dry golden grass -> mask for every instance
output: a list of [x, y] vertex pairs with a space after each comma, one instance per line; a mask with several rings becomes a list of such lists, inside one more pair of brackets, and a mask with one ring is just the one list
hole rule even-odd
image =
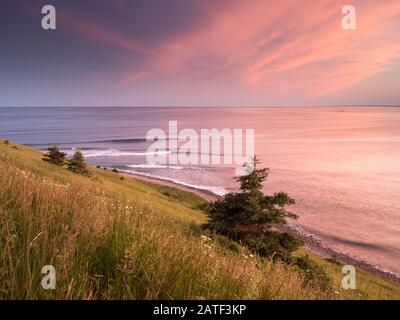
[[[89, 178], [76, 175], [41, 161], [39, 153], [22, 146], [5, 145], [0, 141], [0, 299], [336, 299], [341, 297], [332, 290], [324, 291], [312, 284], [305, 285], [303, 277], [294, 267], [252, 256], [244, 249], [235, 253], [201, 237], [201, 230], [188, 222], [200, 223], [205, 219], [200, 210], [196, 209], [203, 201], [193, 194], [171, 189], [172, 198], [165, 195], [165, 187], [160, 188], [131, 179], [120, 180], [117, 174], [91, 168], [93, 176]], [[41, 286], [41, 268], [45, 265], [54, 265], [57, 273], [57, 289], [44, 291]]]

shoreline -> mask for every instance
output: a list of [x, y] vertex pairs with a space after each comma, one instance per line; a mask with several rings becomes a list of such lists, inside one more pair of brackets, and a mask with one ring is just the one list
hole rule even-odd
[[[396, 282], [400, 284], [400, 277], [390, 272], [382, 270], [375, 266], [367, 262], [361, 261], [354, 258], [343, 253], [337, 252], [332, 249], [326, 247], [321, 244], [320, 241], [311, 235], [305, 235], [295, 228], [287, 225], [277, 228], [281, 231], [291, 233], [300, 239], [304, 242], [304, 248], [314, 254], [324, 259], [331, 259], [344, 265], [349, 264], [358, 267], [363, 270]], [[217, 195], [210, 191], [185, 185], [165, 179], [153, 177], [151, 177], [137, 173], [119, 172], [124, 176], [155, 184], [176, 188], [184, 191], [191, 192], [201, 197], [207, 201], [215, 201], [221, 198], [221, 196]]]
[[179, 189], [184, 191], [191, 192], [195, 194], [208, 201], [215, 201], [221, 198], [221, 197], [210, 191], [185, 185], [165, 179], [147, 176], [148, 175], [143, 175], [136, 173], [129, 173], [121, 171], [120, 170], [120, 174], [127, 177], [133, 178], [147, 182], [166, 186]]
[[395, 282], [400, 284], [400, 277], [390, 271], [386, 271], [365, 261], [359, 260], [349, 255], [334, 250], [321, 244], [321, 242], [312, 235], [306, 235], [300, 232], [295, 227], [286, 225], [279, 227], [280, 230], [286, 232], [291, 233], [300, 239], [304, 242], [304, 248], [305, 248], [312, 253], [324, 259], [329, 260], [333, 262], [337, 262], [343, 265], [351, 265], [373, 274], [378, 275]]

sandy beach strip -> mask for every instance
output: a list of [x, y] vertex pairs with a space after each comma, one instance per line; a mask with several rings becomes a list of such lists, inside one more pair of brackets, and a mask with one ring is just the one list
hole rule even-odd
[[152, 177], [147, 176], [138, 174], [130, 173], [120, 173], [124, 175], [124, 176], [132, 178], [155, 184], [157, 184], [179, 189], [187, 192], [191, 192], [203, 198], [208, 201], [215, 201], [222, 197], [215, 194], [210, 191], [205, 190], [188, 186], [187, 186], [164, 179]]

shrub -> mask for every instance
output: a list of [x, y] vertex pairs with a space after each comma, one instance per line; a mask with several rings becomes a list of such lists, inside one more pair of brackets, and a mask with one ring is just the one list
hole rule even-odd
[[297, 249], [303, 243], [287, 233], [282, 233], [270, 230], [272, 225], [280, 225], [285, 224], [288, 218], [296, 219], [298, 217], [284, 207], [295, 203], [294, 199], [290, 198], [286, 193], [282, 192], [276, 193], [272, 195], [265, 195], [262, 191], [263, 183], [266, 179], [268, 175], [268, 169], [258, 169], [259, 160], [255, 157], [253, 160], [253, 168], [249, 174], [235, 178], [240, 184], [241, 193], [228, 193], [223, 198], [209, 204], [207, 210], [209, 214], [209, 223], [205, 226], [211, 229], [216, 233], [227, 236], [246, 245], [249, 249], [256, 252], [261, 256], [277, 255], [283, 258], [289, 257], [291, 252]]
[[9, 145], [10, 144], [8, 140], [4, 140], [4, 144], [7, 145]]
[[66, 153], [62, 152], [61, 153], [59, 149], [56, 145], [52, 145], [54, 146], [48, 148], [48, 152], [44, 154], [43, 160], [57, 166], [61, 166], [64, 165], [66, 157]]
[[248, 232], [241, 235], [242, 243], [262, 257], [272, 256], [276, 259], [280, 259], [284, 261], [290, 261], [291, 253], [295, 251], [304, 243], [300, 240], [287, 233], [282, 233], [269, 230], [265, 230], [257, 234], [257, 233]]
[[239, 243], [245, 246], [250, 250], [262, 257], [269, 257], [273, 260], [293, 265], [304, 274], [305, 284], [309, 282], [317, 283], [322, 289], [327, 289], [330, 284], [330, 280], [323, 268], [311, 261], [308, 256], [297, 258], [292, 256], [292, 252], [296, 251], [304, 243], [289, 233], [272, 230], [271, 226], [285, 224], [288, 218], [296, 219], [297, 215], [285, 209], [286, 205], [294, 204], [296, 202], [283, 191], [272, 195], [264, 195], [262, 191], [262, 183], [267, 179], [268, 169], [257, 169], [258, 159], [254, 157], [254, 169], [247, 175], [235, 178], [240, 184], [241, 193], [227, 193], [223, 198], [209, 204], [207, 208], [209, 215], [209, 223], [205, 225], [216, 234], [215, 238], [221, 246], [237, 252], [241, 251]]
[[69, 160], [68, 165], [68, 170], [77, 173], [84, 175], [89, 175], [89, 171], [88, 171], [86, 163], [83, 154], [80, 152], [82, 151], [77, 150], [74, 154], [72, 158]]
[[235, 241], [232, 240], [225, 236], [220, 235], [216, 235], [215, 234], [214, 239], [221, 247], [225, 248], [230, 251], [232, 251], [236, 253], [238, 253], [240, 252], [242, 248], [241, 248], [240, 244]]
[[318, 284], [320, 288], [324, 290], [328, 289], [331, 285], [331, 281], [329, 277], [323, 268], [315, 263], [310, 259], [308, 255], [306, 255], [298, 258], [294, 258], [294, 265], [298, 267], [300, 271], [304, 272], [305, 279], [305, 283], [309, 283], [313, 282]]
[[296, 202], [284, 192], [279, 192], [272, 195], [265, 195], [262, 191], [263, 183], [266, 179], [268, 175], [268, 169], [257, 169], [257, 165], [260, 161], [255, 157], [252, 164], [253, 168], [249, 174], [244, 176], [236, 177], [236, 179], [240, 184], [241, 193], [228, 193], [221, 199], [210, 203], [208, 210], [209, 214], [209, 222], [206, 226], [218, 233], [231, 236], [236, 233], [238, 228], [254, 225], [259, 226], [264, 225], [269, 226], [273, 224], [286, 224], [286, 219], [296, 219], [298, 216], [285, 209], [285, 206], [290, 205]]

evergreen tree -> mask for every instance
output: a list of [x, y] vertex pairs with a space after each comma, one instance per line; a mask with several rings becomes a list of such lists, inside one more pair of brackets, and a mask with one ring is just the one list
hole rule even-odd
[[252, 251], [263, 257], [268, 256], [295, 265], [305, 276], [305, 282], [314, 281], [324, 288], [330, 286], [330, 280], [323, 268], [316, 264], [307, 257], [294, 257], [290, 254], [296, 250], [304, 243], [290, 234], [270, 228], [274, 225], [285, 225], [288, 219], [297, 219], [297, 215], [289, 211], [284, 207], [296, 203], [286, 192], [280, 192], [265, 196], [262, 191], [263, 183], [268, 177], [269, 169], [258, 169], [259, 160], [254, 157], [249, 174], [235, 178], [240, 184], [240, 193], [229, 193], [219, 200], [210, 203], [207, 209], [209, 214], [209, 223], [205, 226], [218, 234], [221, 234], [245, 246]]
[[240, 183], [240, 193], [228, 193], [221, 199], [211, 203], [208, 210], [210, 216], [208, 227], [219, 233], [227, 235], [238, 232], [240, 228], [251, 226], [256, 227], [268, 227], [274, 224], [284, 225], [288, 218], [295, 219], [298, 217], [284, 207], [296, 203], [287, 193], [283, 192], [274, 193], [273, 195], [264, 195], [262, 189], [263, 183], [267, 178], [269, 170], [265, 168], [261, 169], [256, 168], [260, 161], [254, 156], [252, 167], [250, 174], [234, 178]]
[[85, 175], [88, 175], [89, 173], [84, 157], [81, 151], [79, 150], [77, 150], [74, 154], [72, 158], [68, 161], [68, 170], [69, 170], [73, 172]]
[[57, 166], [61, 166], [64, 165], [66, 157], [66, 153], [62, 152], [61, 153], [59, 149], [56, 145], [52, 145], [54, 146], [48, 148], [48, 152], [44, 154], [43, 160], [47, 162], [49, 162]]

